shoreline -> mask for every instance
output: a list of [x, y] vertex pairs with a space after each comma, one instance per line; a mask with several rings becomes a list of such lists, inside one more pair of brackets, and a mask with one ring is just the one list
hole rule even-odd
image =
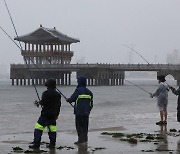
[[[48, 136], [45, 130], [42, 139], [42, 144], [40, 149], [43, 150], [41, 153], [45, 153], [50, 152], [57, 154], [63, 153], [64, 154], [88, 154], [92, 153], [99, 154], [101, 153], [106, 154], [119, 154], [123, 153], [127, 154], [138, 153], [136, 154], [143, 153], [152, 152], [153, 154], [160, 153], [164, 154], [169, 153], [180, 153], [180, 133], [178, 129], [176, 132], [169, 131], [176, 128], [179, 128], [179, 123], [175, 122], [169, 122], [166, 129], [164, 125], [163, 128], [154, 124], [144, 125], [144, 124], [124, 126], [114, 127], [95, 129], [89, 130], [89, 141], [87, 145], [79, 146], [73, 144], [77, 140], [77, 136], [75, 131], [71, 132], [57, 132], [57, 138], [56, 149], [52, 152], [51, 150], [47, 149], [45, 143], [49, 142]], [[18, 147], [23, 149], [20, 153], [34, 153], [27, 146], [32, 142], [33, 138], [33, 132], [28, 132], [24, 133], [18, 133], [6, 135], [0, 135], [0, 154], [9, 153], [17, 153], [19, 151], [14, 151], [13, 148]], [[131, 134], [138, 133], [161, 134], [165, 136], [165, 137], [162, 141], [158, 142], [154, 140], [147, 142], [140, 142], [137, 137], [137, 143], [130, 143], [126, 141], [121, 141], [120, 138], [116, 137], [115, 138], [109, 135], [102, 135], [102, 132], [117, 133]]]

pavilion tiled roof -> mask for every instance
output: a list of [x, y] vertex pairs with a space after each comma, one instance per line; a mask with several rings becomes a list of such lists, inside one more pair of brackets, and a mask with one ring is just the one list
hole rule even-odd
[[80, 40], [78, 39], [73, 38], [66, 35], [58, 31], [57, 31], [55, 27], [53, 29], [47, 28], [40, 26], [38, 29], [33, 32], [32, 32], [28, 34], [24, 35], [14, 38], [14, 40], [20, 41], [26, 43], [53, 43], [68, 44], [80, 42]]

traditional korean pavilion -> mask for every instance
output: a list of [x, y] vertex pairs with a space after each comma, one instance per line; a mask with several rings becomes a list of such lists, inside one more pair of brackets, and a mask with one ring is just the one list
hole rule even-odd
[[[62, 84], [69, 85], [70, 83], [70, 78], [71, 72], [62, 70], [54, 69], [55, 68], [59, 65], [68, 64], [70, 64], [71, 60], [72, 56], [73, 58], [74, 53], [71, 49], [71, 44], [74, 43], [80, 42], [80, 40], [68, 36], [58, 31], [55, 27], [51, 29], [50, 28], [46, 28], [41, 25], [40, 26], [36, 31], [35, 29], [35, 31], [25, 35], [17, 37], [14, 39], [16, 40], [24, 43], [23, 50], [22, 48], [21, 55], [23, 56], [24, 60], [24, 64], [15, 65], [15, 64], [11, 65], [10, 76], [12, 80], [12, 85], [16, 84], [17, 85], [27, 85], [25, 84], [31, 85], [33, 81], [34, 83], [35, 81], [37, 85], [45, 84], [44, 83], [47, 78], [54, 78], [57, 80], [57, 84]], [[31, 77], [27, 69], [27, 64], [30, 69], [32, 75]], [[45, 74], [45, 76], [42, 75]], [[38, 70], [40, 69], [41, 71]]]

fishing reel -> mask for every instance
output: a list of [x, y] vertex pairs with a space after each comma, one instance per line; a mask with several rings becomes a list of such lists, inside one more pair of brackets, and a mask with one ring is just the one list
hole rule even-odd
[[40, 106], [39, 101], [35, 100], [34, 103], [35, 106], [39, 107]]

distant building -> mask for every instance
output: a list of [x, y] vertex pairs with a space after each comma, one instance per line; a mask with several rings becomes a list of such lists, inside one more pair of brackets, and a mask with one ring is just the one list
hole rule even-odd
[[176, 49], [171, 53], [167, 54], [167, 57], [166, 62], [169, 64], [180, 64], [180, 52]]

